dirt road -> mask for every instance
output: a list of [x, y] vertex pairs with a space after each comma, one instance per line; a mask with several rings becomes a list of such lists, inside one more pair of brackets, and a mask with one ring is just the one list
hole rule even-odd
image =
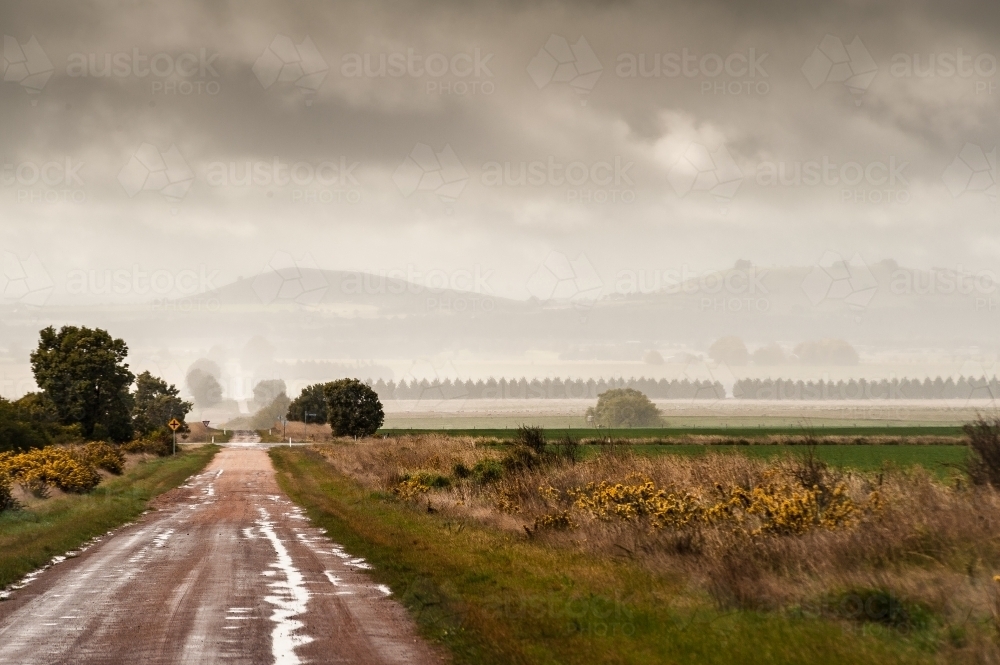
[[411, 619], [385, 588], [374, 585], [364, 572], [369, 564], [348, 554], [313, 527], [278, 488], [265, 450], [250, 446], [224, 448], [204, 472], [156, 501], [156, 509], [73, 558], [50, 568], [0, 604], [0, 664], [233, 663], [439, 663], [439, 656], [417, 638]]

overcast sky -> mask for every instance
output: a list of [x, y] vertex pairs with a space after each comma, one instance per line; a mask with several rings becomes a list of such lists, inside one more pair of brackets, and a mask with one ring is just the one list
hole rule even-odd
[[4, 52], [0, 131], [0, 249], [8, 266], [36, 261], [54, 281], [54, 298], [65, 298], [80, 270], [191, 271], [201, 274], [199, 289], [261, 272], [278, 251], [320, 268], [460, 275], [479, 269], [492, 294], [522, 298], [530, 296], [530, 278], [550, 255], [585, 256], [609, 289], [622, 270], [722, 269], [743, 258], [764, 266], [813, 266], [829, 253], [871, 263], [890, 257], [906, 267], [998, 270], [1000, 226], [995, 191], [1000, 38], [997, 3], [866, 2], [806, 3], [676, 2], [668, 3], [208, 3], [179, 2], [4, 2], [0, 8]]

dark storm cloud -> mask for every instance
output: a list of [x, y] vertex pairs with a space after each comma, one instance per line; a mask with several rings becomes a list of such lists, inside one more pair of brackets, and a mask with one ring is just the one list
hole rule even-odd
[[[0, 26], [21, 48], [34, 36], [51, 62], [52, 75], [36, 95], [12, 79], [3, 83], [0, 151], [7, 163], [83, 162], [86, 202], [78, 206], [31, 204], [44, 187], [14, 185], [2, 191], [7, 246], [45, 247], [56, 263], [71, 254], [83, 263], [129, 252], [149, 261], [165, 260], [164, 237], [188, 237], [231, 275], [264, 263], [274, 245], [311, 250], [329, 242], [328, 267], [349, 258], [358, 269], [422, 256], [437, 266], [463, 256], [513, 269], [511, 292], [549, 248], [597, 253], [612, 267], [668, 260], [722, 267], [747, 254], [775, 264], [808, 264], [829, 249], [854, 250], [916, 262], [931, 261], [927, 246], [935, 246], [944, 262], [996, 260], [995, 219], [974, 191], [949, 190], [941, 176], [968, 143], [989, 154], [996, 141], [998, 10], [993, 5], [898, 2], [794, 3], [777, 2], [585, 3], [199, 3], [36, 3], [0, 6]], [[162, 154], [174, 146], [193, 175], [184, 196], [166, 201], [157, 190], [127, 191], [121, 173], [145, 143]], [[341, 198], [357, 190], [357, 204], [296, 205], [295, 196], [316, 196], [315, 177], [300, 190], [273, 185], [274, 169], [300, 163], [349, 168], [336, 182]], [[410, 191], [398, 171], [421, 143], [437, 160], [448, 145], [461, 165], [454, 201], [433, 188]], [[545, 69], [559, 38], [592, 53], [600, 76], [565, 82]], [[720, 194], [677, 175], [691, 149], [718, 156], [713, 177], [740, 179], [737, 190]], [[327, 72], [312, 84], [306, 71], [275, 81], [275, 52], [290, 45], [308, 53], [302, 66]], [[834, 175], [818, 185], [772, 183], [767, 171], [793, 173], [814, 164]], [[874, 77], [850, 87], [830, 67], [865, 68], [866, 57], [875, 67]], [[845, 64], [825, 62], [816, 50], [841, 51], [856, 41], [866, 56]], [[262, 182], [235, 184], [248, 162], [266, 172]], [[565, 168], [573, 162], [583, 185], [567, 185]], [[83, 229], [100, 229], [114, 240], [96, 244]], [[91, 76], [91, 62], [102, 73], [107, 57], [114, 62], [110, 76]], [[541, 175], [535, 183], [517, 180], [533, 164]], [[170, 74], [145, 73], [154, 58]], [[444, 68], [440, 75], [427, 74], [428, 57]], [[934, 57], [934, 76], [921, 76]], [[859, 170], [863, 181], [843, 186]], [[348, 237], [355, 251], [340, 250]], [[219, 253], [219, 242], [237, 251]]]

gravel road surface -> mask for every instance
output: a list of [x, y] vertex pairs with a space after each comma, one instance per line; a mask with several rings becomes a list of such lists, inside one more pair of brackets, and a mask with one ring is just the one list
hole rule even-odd
[[327, 539], [278, 488], [267, 452], [244, 437], [234, 446], [222, 450], [204, 472], [190, 479], [185, 485], [160, 497], [149, 514], [41, 573], [0, 604], [0, 664], [271, 663], [440, 663], [439, 654], [418, 638], [412, 621], [387, 588], [376, 585], [365, 574], [368, 564]]

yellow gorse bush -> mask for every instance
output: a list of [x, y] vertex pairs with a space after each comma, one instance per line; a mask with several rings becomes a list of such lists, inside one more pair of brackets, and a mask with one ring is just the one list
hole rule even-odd
[[[851, 525], [863, 512], [877, 509], [880, 505], [877, 492], [873, 492], [864, 504], [859, 506], [848, 496], [846, 484], [841, 483], [825, 494], [819, 487], [805, 488], [792, 482], [778, 481], [755, 486], [749, 490], [736, 486], [727, 490], [720, 485], [716, 486], [718, 498], [708, 500], [691, 492], [675, 493], [657, 487], [651, 480], [633, 484], [590, 483], [581, 488], [567, 490], [566, 496], [573, 501], [573, 507], [601, 520], [647, 521], [653, 529], [682, 529], [691, 527], [727, 524], [753, 535], [771, 534], [778, 535], [800, 534], [814, 528], [837, 529]], [[547, 492], [546, 498], [552, 498], [552, 492]]]
[[69, 449], [51, 446], [46, 448], [34, 450], [19, 454], [11, 453], [0, 454], [0, 475], [5, 475], [15, 482], [37, 493], [49, 486], [54, 486], [66, 492], [86, 492], [97, 486], [101, 478], [95, 467]]
[[426, 493], [430, 490], [429, 486], [421, 482], [421, 478], [412, 478], [400, 482], [392, 489], [392, 493], [402, 500], [407, 501], [413, 500], [417, 498], [422, 494]]
[[118, 449], [105, 442], [99, 441], [94, 441], [86, 444], [77, 451], [78, 456], [85, 462], [93, 467], [103, 469], [114, 474], [120, 474], [124, 470], [125, 458], [122, 452]]

